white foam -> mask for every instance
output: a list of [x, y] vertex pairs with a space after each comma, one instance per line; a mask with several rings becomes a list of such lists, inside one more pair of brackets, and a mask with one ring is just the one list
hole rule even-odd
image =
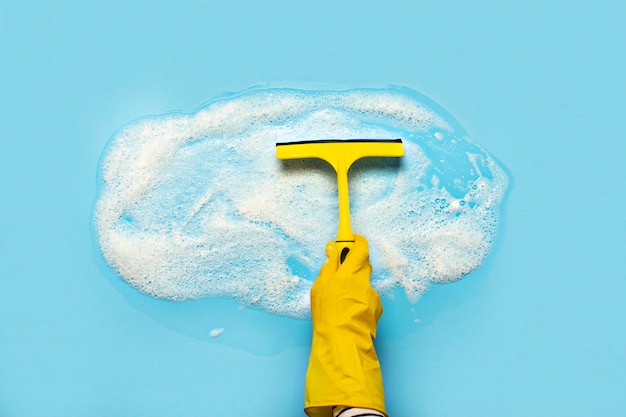
[[215, 328], [210, 331], [210, 337], [215, 338], [219, 336], [223, 333], [225, 329], [223, 328]]
[[143, 119], [122, 129], [112, 137], [101, 166], [102, 184], [94, 215], [100, 247], [106, 260], [129, 284], [150, 295], [164, 299], [183, 300], [210, 297], [232, 297], [242, 304], [277, 314], [300, 318], [309, 317], [309, 288], [323, 260], [325, 242], [334, 238], [337, 225], [336, 183], [332, 169], [323, 162], [311, 160], [283, 164], [275, 158], [275, 142], [331, 138], [403, 138], [406, 154], [400, 166], [384, 160], [357, 162], [349, 174], [353, 229], [370, 240], [375, 286], [382, 293], [401, 286], [414, 302], [433, 284], [455, 281], [479, 267], [492, 247], [497, 228], [498, 208], [507, 187], [507, 176], [486, 151], [469, 139], [454, 120], [435, 112], [424, 97], [399, 89], [336, 91], [309, 91], [275, 89], [255, 91], [208, 104], [194, 114], [169, 114]]

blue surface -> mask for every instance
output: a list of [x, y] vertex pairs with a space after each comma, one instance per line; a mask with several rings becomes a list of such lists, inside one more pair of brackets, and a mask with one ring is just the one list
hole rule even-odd
[[[216, 3], [112, 2], [98, 4], [5, 2], [0, 13], [0, 106], [3, 130], [0, 166], [0, 416], [240, 416], [255, 409], [258, 416], [301, 416], [303, 383], [310, 333], [307, 323], [244, 310], [224, 299], [178, 304], [143, 297], [118, 280], [104, 264], [95, 246], [91, 226], [98, 160], [107, 140], [117, 128], [140, 116], [175, 110], [189, 111], [224, 91], [239, 91], [262, 81], [353, 87], [403, 85], [425, 93], [452, 113], [475, 139], [506, 165], [513, 179], [498, 244], [483, 268], [456, 284], [435, 288], [413, 307], [400, 300], [389, 305], [381, 323], [379, 349], [386, 381], [388, 409], [393, 417], [432, 416], [614, 416], [626, 415], [626, 333], [622, 326], [626, 311], [626, 246], [623, 100], [626, 95], [626, 4], [621, 1], [587, 2], [341, 2], [281, 2]], [[225, 327], [224, 334], [214, 339], [205, 335], [215, 327]]]

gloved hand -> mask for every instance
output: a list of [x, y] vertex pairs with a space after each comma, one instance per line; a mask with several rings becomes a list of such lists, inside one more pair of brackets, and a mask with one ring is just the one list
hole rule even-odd
[[312, 417], [332, 417], [332, 407], [338, 405], [374, 409], [386, 414], [381, 369], [373, 343], [376, 334], [377, 324], [383, 310], [379, 296], [370, 284], [371, 267], [367, 240], [359, 235], [355, 235], [355, 241], [343, 264], [339, 264], [339, 255], [335, 242], [329, 242], [326, 247], [327, 260], [311, 290], [311, 305], [313, 325], [313, 340], [306, 379], [305, 402], [305, 412]]

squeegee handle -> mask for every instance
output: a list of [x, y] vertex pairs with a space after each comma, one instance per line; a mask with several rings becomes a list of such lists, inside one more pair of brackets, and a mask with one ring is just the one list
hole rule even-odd
[[340, 255], [339, 260], [342, 264], [354, 242], [354, 238], [351, 227], [350, 216], [350, 210], [348, 186], [348, 177], [349, 163], [342, 159], [337, 161], [335, 168], [337, 176], [339, 208], [339, 219], [338, 232], [336, 242]]

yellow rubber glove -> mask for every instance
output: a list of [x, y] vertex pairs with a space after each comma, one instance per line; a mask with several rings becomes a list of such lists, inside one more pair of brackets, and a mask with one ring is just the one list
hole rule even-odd
[[345, 406], [367, 408], [380, 411], [386, 415], [384, 400], [384, 391], [380, 366], [373, 342], [376, 335], [377, 324], [383, 310], [379, 296], [370, 284], [371, 265], [369, 261], [368, 243], [364, 237], [355, 234], [355, 241], [343, 264], [339, 265], [339, 256], [335, 242], [329, 242], [326, 247], [327, 260], [311, 290], [311, 305], [313, 325], [313, 340], [306, 379], [305, 400], [305, 412], [311, 417], [332, 417], [332, 406]]

